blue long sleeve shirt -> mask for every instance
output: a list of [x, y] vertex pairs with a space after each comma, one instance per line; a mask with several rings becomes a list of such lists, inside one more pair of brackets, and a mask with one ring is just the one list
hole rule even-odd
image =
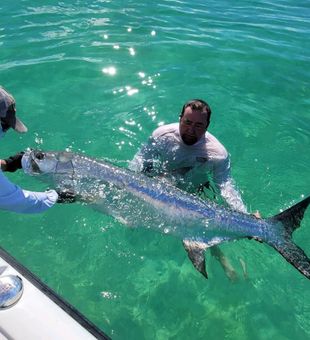
[[45, 192], [35, 192], [21, 189], [20, 187], [10, 182], [8, 178], [7, 178], [0, 169], [0, 209], [20, 213], [39, 213], [44, 211], [53, 206], [56, 202], [58, 198], [58, 193], [54, 190], [49, 190]]

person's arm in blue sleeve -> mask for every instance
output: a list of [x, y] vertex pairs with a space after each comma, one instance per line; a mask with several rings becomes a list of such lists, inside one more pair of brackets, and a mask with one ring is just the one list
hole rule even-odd
[[11, 211], [19, 213], [39, 213], [44, 211], [53, 206], [57, 202], [58, 196], [57, 192], [55, 190], [51, 190], [44, 192], [34, 192], [22, 189], [18, 186], [10, 182], [5, 176], [1, 170], [0, 172], [0, 209], [5, 210]]

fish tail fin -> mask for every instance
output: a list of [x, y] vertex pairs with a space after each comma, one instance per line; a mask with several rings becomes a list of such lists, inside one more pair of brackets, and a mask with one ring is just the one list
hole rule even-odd
[[310, 203], [310, 196], [305, 199], [277, 215], [273, 216], [269, 220], [275, 223], [279, 222], [283, 225], [284, 229], [284, 236], [282, 240], [272, 241], [267, 241], [267, 243], [277, 250], [282, 256], [307, 278], [310, 279], [310, 260], [302, 249], [300, 248], [293, 242], [292, 237], [293, 232], [299, 227], [302, 220], [305, 212]]
[[302, 220], [305, 212], [310, 203], [310, 196], [307, 197], [307, 198], [298, 203], [284, 211], [279, 214], [272, 217], [271, 220], [276, 222], [276, 221], [280, 222], [284, 225], [285, 229], [285, 232], [291, 237], [292, 233], [299, 227]]

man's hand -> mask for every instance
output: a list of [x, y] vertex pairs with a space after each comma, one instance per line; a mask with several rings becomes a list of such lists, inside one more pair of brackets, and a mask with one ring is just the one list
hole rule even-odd
[[4, 171], [10, 172], [14, 172], [17, 170], [22, 168], [21, 160], [24, 154], [24, 152], [20, 152], [16, 154], [15, 155], [1, 161], [1, 167], [3, 170]]
[[255, 212], [251, 214], [258, 219], [261, 219], [261, 216], [259, 211], [258, 210]]
[[58, 198], [57, 203], [74, 203], [76, 200], [76, 196], [74, 192], [69, 190], [61, 191], [56, 190], [58, 195]]

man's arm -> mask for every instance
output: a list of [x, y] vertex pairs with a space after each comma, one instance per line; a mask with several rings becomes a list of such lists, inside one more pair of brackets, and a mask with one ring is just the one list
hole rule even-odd
[[129, 165], [129, 169], [138, 172], [142, 172], [146, 173], [150, 175], [158, 175], [158, 169], [161, 167], [159, 166], [160, 160], [160, 154], [158, 146], [158, 142], [152, 137], [150, 137], [147, 143], [143, 145], [130, 162]]
[[247, 213], [247, 209], [241, 197], [241, 195], [239, 191], [236, 187], [234, 182], [232, 178], [228, 178], [226, 181], [220, 184], [220, 189], [221, 195], [232, 209], [245, 213]]
[[225, 159], [216, 161], [214, 165], [213, 172], [213, 179], [215, 184], [220, 192], [221, 195], [230, 207], [235, 210], [245, 213], [247, 213], [247, 209], [242, 199], [239, 191], [236, 187], [234, 181], [231, 176], [230, 161], [228, 155]]
[[75, 193], [68, 191], [58, 192], [54, 190], [48, 190], [44, 192], [37, 192], [25, 190], [14, 184], [4, 175], [2, 171], [13, 172], [19, 169], [22, 169], [22, 164], [21, 160], [24, 152], [21, 152], [4, 160], [0, 160], [1, 169], [0, 174], [0, 209], [21, 213], [39, 213], [44, 211], [51, 207], [56, 203], [71, 203], [76, 201]]
[[58, 198], [58, 195], [55, 190], [51, 190], [44, 192], [34, 192], [22, 189], [18, 186], [9, 181], [5, 176], [1, 170], [0, 173], [0, 209], [5, 210], [21, 213], [38, 213], [42, 212], [46, 210], [55, 204]]

